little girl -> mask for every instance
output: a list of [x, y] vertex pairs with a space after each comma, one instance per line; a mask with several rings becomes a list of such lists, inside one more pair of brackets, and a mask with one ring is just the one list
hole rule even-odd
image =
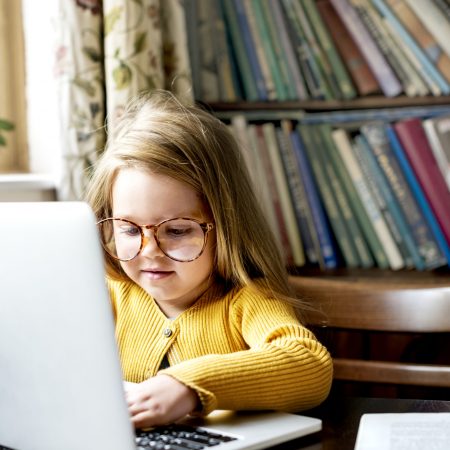
[[328, 396], [332, 378], [332, 363], [329, 353], [299, 321], [287, 279], [287, 272], [277, 246], [253, 192], [249, 176], [235, 140], [223, 122], [198, 107], [183, 105], [170, 93], [158, 91], [138, 97], [131, 102], [109, 140], [92, 178], [87, 197], [99, 221], [99, 229], [106, 260], [107, 279], [116, 325], [116, 334], [121, 360], [130, 415], [136, 428], [173, 422], [188, 414], [207, 414], [215, 409], [249, 410], [266, 409], [298, 411], [316, 406]]

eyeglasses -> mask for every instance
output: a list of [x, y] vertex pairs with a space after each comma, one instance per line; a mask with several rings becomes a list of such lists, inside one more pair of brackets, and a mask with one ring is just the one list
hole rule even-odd
[[173, 260], [180, 262], [188, 262], [197, 259], [203, 252], [206, 245], [208, 233], [214, 228], [214, 223], [202, 223], [194, 219], [184, 218], [177, 218], [165, 220], [155, 225], [139, 225], [129, 220], [118, 218], [109, 218], [98, 221], [97, 225], [99, 227], [101, 242], [104, 249], [112, 258], [122, 261], [129, 261], [136, 257], [146, 246], [150, 238], [145, 235], [145, 230], [151, 230], [157, 245], [164, 254]]

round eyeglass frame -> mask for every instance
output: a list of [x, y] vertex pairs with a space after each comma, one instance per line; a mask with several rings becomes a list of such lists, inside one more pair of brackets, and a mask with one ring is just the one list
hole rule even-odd
[[[157, 224], [139, 225], [130, 220], [116, 217], [110, 217], [101, 220], [96, 223], [99, 228], [104, 222], [117, 220], [118, 221], [126, 222], [138, 228], [140, 232], [141, 240], [139, 249], [133, 257], [126, 259], [120, 258], [110, 253], [103, 243], [103, 239], [101, 240], [102, 246], [107, 254], [114, 259], [123, 262], [127, 262], [132, 260], [138, 256], [142, 251], [144, 247], [145, 238], [144, 229], [153, 230], [153, 237], [158, 247], [164, 255], [173, 260], [179, 262], [190, 262], [199, 258], [203, 253], [205, 249], [209, 232], [214, 228], [214, 223], [210, 222], [200, 222], [199, 220], [187, 217], [179, 217], [167, 219], [162, 221]], [[175, 220], [186, 220], [197, 223], [202, 229], [204, 236], [203, 245], [198, 255], [193, 258], [186, 260], [181, 260], [168, 255], [161, 247], [160, 242], [157, 236], [159, 227], [164, 224], [170, 221], [174, 221]]]

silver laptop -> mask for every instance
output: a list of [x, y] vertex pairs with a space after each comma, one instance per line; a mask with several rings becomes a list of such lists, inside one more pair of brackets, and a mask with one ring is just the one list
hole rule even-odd
[[[130, 422], [124, 397], [121, 370], [114, 338], [114, 324], [105, 286], [102, 256], [93, 213], [86, 203], [79, 202], [37, 202], [33, 203], [0, 203], [0, 446], [16, 450], [132, 450], [147, 447], [142, 437], [138, 448], [135, 431]], [[235, 413], [227, 411], [216, 411], [204, 420], [189, 420], [190, 424], [202, 427], [217, 434], [223, 433], [234, 438], [215, 446], [223, 450], [264, 448], [321, 430], [320, 420], [303, 416], [276, 412], [253, 413]]]

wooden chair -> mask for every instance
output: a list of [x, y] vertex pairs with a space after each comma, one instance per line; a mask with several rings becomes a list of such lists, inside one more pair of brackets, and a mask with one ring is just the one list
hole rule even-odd
[[[322, 327], [335, 330], [359, 330], [364, 332], [399, 333], [450, 333], [450, 280], [447, 276], [441, 283], [421, 282], [412, 277], [401, 283], [398, 279], [334, 277], [307, 277], [297, 276], [291, 278], [291, 283], [299, 297], [312, 305], [312, 311], [307, 311], [305, 317], [308, 324], [315, 329]], [[367, 360], [354, 358], [342, 358], [331, 354], [334, 358], [334, 376], [335, 380], [435, 387], [450, 387], [450, 366], [443, 365], [411, 363], [396, 361]], [[446, 348], [446, 354], [450, 354], [450, 348]]]

